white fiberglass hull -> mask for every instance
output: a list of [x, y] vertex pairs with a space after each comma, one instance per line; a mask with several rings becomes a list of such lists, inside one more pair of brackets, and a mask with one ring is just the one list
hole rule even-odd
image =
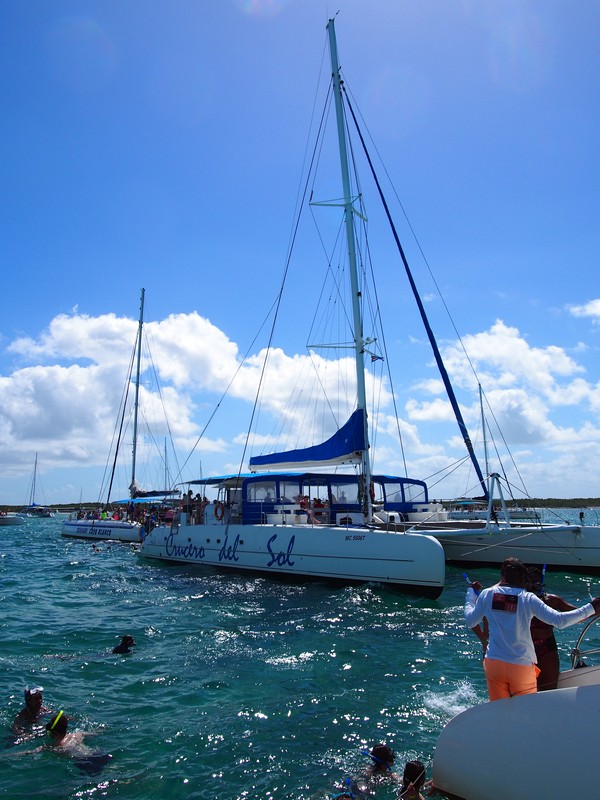
[[138, 523], [115, 520], [97, 520], [64, 520], [61, 532], [62, 537], [95, 540], [110, 540], [139, 543], [142, 538], [142, 526]]
[[531, 800], [537, 798], [560, 800], [570, 797], [590, 798], [597, 796], [600, 774], [595, 733], [600, 712], [600, 684], [564, 688], [500, 700], [476, 706], [456, 716], [444, 728], [438, 740], [433, 761], [433, 781], [438, 788], [466, 800], [495, 800], [500, 797], [515, 800]]
[[496, 528], [462, 531], [437, 529], [423, 531], [436, 537], [442, 545], [448, 562], [499, 565], [507, 557], [518, 557], [525, 563], [537, 563], [559, 568], [579, 570], [600, 570], [600, 526], [544, 525], [540, 527], [523, 525], [500, 529]]
[[428, 536], [381, 531], [360, 527], [261, 524], [253, 525], [232, 524], [228, 526], [212, 524], [153, 529], [145, 538], [140, 549], [140, 554], [148, 558], [259, 573], [288, 578], [293, 577], [342, 581], [346, 583], [375, 582], [392, 586], [398, 590], [437, 598], [443, 589], [445, 576], [444, 552], [438, 541]]

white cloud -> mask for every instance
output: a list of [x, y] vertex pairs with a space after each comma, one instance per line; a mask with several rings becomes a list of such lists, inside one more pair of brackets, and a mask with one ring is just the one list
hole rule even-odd
[[452, 409], [448, 400], [437, 398], [430, 402], [419, 402], [413, 399], [409, 400], [406, 404], [406, 409], [409, 419], [422, 422], [427, 421], [452, 421], [454, 418]]
[[469, 360], [486, 391], [496, 388], [510, 388], [520, 385], [528, 386], [537, 394], [553, 397], [556, 393], [556, 380], [585, 372], [584, 368], [578, 364], [560, 347], [553, 345], [542, 348], [531, 346], [515, 327], [508, 326], [498, 319], [488, 331], [463, 337], [463, 344], [469, 359], [456, 343], [444, 348], [443, 357], [453, 382], [473, 391], [477, 388], [477, 378], [470, 365]]
[[[43, 451], [45, 463], [58, 467], [104, 465], [115, 429], [117, 412], [133, 352], [138, 322], [107, 314], [95, 318], [76, 314], [56, 316], [38, 338], [17, 338], [6, 348], [20, 362], [11, 374], [0, 378], [0, 432], [3, 444], [4, 475], [30, 471], [35, 451]], [[518, 467], [532, 494], [564, 496], [565, 475], [556, 465], [590, 475], [600, 460], [596, 455], [599, 438], [600, 383], [590, 384], [574, 357], [558, 346], [532, 347], [517, 329], [498, 321], [488, 330], [462, 339], [502, 432], [511, 449], [520, 448]], [[265, 349], [253, 354], [242, 364], [237, 344], [205, 318], [195, 313], [174, 315], [144, 325], [161, 391], [147, 365], [142, 377], [140, 410], [159, 442], [171, 432], [176, 448], [187, 458], [192, 449], [222, 470], [234, 463], [246, 436], [240, 433], [248, 421], [263, 369]], [[313, 444], [332, 434], [354, 409], [356, 390], [354, 359], [328, 360], [315, 353], [289, 355], [279, 347], [269, 351], [268, 377], [248, 449], [258, 452]], [[417, 372], [404, 404], [406, 419], [395, 419], [386, 380], [368, 376], [367, 395], [377, 399], [379, 412], [371, 417], [375, 469], [405, 474], [398, 432], [400, 427], [409, 476], [426, 478], [464, 458], [464, 446], [456, 433], [456, 423], [439, 379], [420, 379]], [[480, 416], [476, 379], [462, 351], [452, 342], [444, 347], [444, 357], [454, 385], [467, 392], [472, 402], [461, 405], [472, 435], [479, 438]], [[213, 424], [197, 440], [227, 388], [229, 393]]]
[[[0, 378], [0, 430], [4, 431], [4, 452], [7, 460], [21, 462], [23, 471], [30, 469], [33, 453], [42, 450], [55, 466], [105, 464], [117, 421], [117, 414], [133, 354], [138, 322], [109, 314], [96, 317], [60, 314], [37, 338], [17, 338], [7, 348], [22, 364], [8, 376]], [[158, 442], [171, 433], [175, 446], [183, 452], [195, 447], [202, 454], [224, 453], [239, 442], [231, 425], [231, 410], [224, 423], [221, 415], [218, 430], [231, 430], [229, 436], [211, 437], [211, 429], [197, 441], [221, 396], [228, 390], [229, 403], [242, 400], [248, 415], [241, 422], [248, 422], [261, 377], [266, 351], [260, 351], [241, 363], [237, 345], [206, 319], [195, 313], [174, 315], [144, 325], [144, 351], [151, 350], [151, 360], [143, 358], [140, 393], [140, 422], [145, 421]], [[269, 378], [262, 400], [257, 430], [262, 434], [253, 436], [253, 445], [272, 446], [275, 441], [292, 447], [316, 442], [333, 433], [354, 409], [356, 390], [354, 359], [327, 360], [314, 353], [290, 356], [280, 349], [271, 349], [268, 360]], [[367, 390], [384, 408], [391, 400], [384, 381], [368, 377]], [[269, 417], [287, 419], [286, 429], [274, 422]], [[323, 396], [323, 389], [328, 399], [315, 405], [315, 398]], [[292, 407], [289, 400], [295, 392], [299, 398]]]
[[585, 304], [581, 305], [574, 305], [568, 306], [568, 310], [574, 317], [592, 317], [594, 323], [598, 323], [600, 320], [600, 298], [592, 300]]

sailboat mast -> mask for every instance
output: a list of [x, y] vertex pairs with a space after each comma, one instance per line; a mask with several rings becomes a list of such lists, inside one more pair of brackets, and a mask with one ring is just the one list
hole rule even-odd
[[136, 459], [137, 445], [138, 419], [141, 360], [143, 319], [145, 290], [143, 287], [141, 291], [140, 311], [138, 331], [137, 348], [136, 376], [135, 385], [133, 428], [132, 466], [132, 472], [130, 493], [133, 498], [135, 490]]
[[38, 456], [37, 451], [35, 455], [34, 467], [30, 497], [29, 505], [32, 506], [35, 504], [36, 489], [37, 471], [37, 464]]
[[360, 304], [361, 293], [359, 288], [353, 215], [354, 211], [351, 191], [346, 136], [342, 104], [342, 91], [334, 23], [334, 19], [330, 19], [327, 26], [329, 42], [336, 114], [339, 150], [343, 191], [343, 204], [345, 211], [345, 220], [348, 252], [353, 314], [353, 330], [357, 384], [357, 396], [358, 408], [363, 410], [365, 448], [362, 454], [362, 471], [365, 484], [363, 495], [363, 511], [369, 521], [372, 515], [372, 507], [370, 493], [371, 476], [366, 399], [363, 328]]

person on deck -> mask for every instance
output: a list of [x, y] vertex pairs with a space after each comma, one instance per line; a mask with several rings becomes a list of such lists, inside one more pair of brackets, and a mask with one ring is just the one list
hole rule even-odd
[[[554, 634], [554, 627], [534, 617], [531, 622], [531, 634], [537, 658], [537, 666], [540, 671], [537, 677], [537, 691], [556, 689], [560, 670], [560, 663], [557, 644]], [[538, 567], [528, 567], [529, 584], [527, 588], [553, 609], [562, 612], [574, 610], [576, 607], [557, 595], [546, 593], [543, 589], [544, 578], [542, 570]]]
[[467, 592], [464, 611], [467, 624], [471, 629], [480, 624], [485, 616], [488, 620], [489, 632], [489, 642], [484, 660], [484, 666], [490, 701], [517, 695], [536, 692], [536, 656], [529, 626], [533, 617], [559, 628], [564, 628], [582, 621], [600, 611], [600, 597], [593, 598], [592, 602], [572, 611], [562, 612], [552, 609], [534, 594], [525, 589], [528, 580], [527, 569], [519, 559], [511, 557], [502, 562], [501, 579], [497, 585], [482, 590], [479, 582], [473, 582]]

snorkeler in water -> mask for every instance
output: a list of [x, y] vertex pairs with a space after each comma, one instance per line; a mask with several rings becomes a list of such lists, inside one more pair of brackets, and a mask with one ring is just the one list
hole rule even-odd
[[368, 777], [382, 777], [391, 778], [394, 780], [399, 780], [399, 776], [393, 772], [393, 766], [395, 759], [395, 753], [390, 747], [384, 744], [377, 744], [369, 751], [363, 751], [365, 755], [369, 756], [372, 762], [367, 769], [367, 773]]
[[31, 688], [27, 687], [24, 690], [24, 698], [25, 706], [17, 715], [14, 720], [12, 726], [12, 732], [21, 737], [29, 735], [33, 735], [33, 730], [40, 717], [50, 712], [48, 708], [44, 707], [43, 702], [43, 687], [39, 686]]
[[131, 635], [125, 635], [117, 646], [112, 649], [112, 654], [124, 654], [131, 653], [130, 647], [135, 646], [136, 643], [134, 639]]
[[55, 713], [45, 727], [49, 739], [47, 743], [33, 750], [21, 751], [14, 755], [21, 755], [32, 754], [50, 750], [62, 755], [71, 757], [78, 768], [90, 775], [99, 773], [112, 759], [112, 755], [104, 752], [93, 750], [84, 742], [84, 738], [95, 734], [82, 731], [68, 732], [68, 719], [63, 710]]

